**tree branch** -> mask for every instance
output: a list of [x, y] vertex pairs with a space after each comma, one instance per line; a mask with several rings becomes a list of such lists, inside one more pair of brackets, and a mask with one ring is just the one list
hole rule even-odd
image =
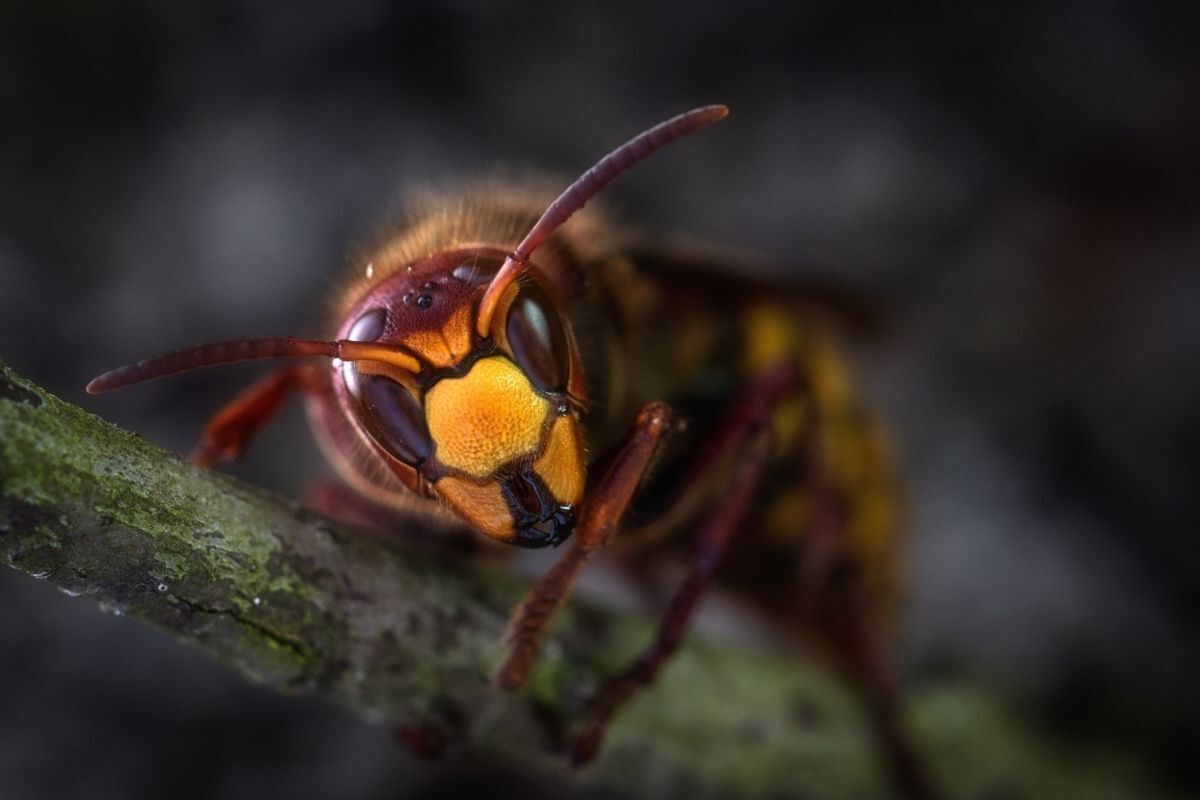
[[[522, 581], [479, 564], [447, 563], [353, 531], [221, 474], [197, 468], [46, 393], [0, 364], [0, 559], [12, 566], [189, 641], [256, 681], [281, 690], [325, 697], [375, 721], [440, 730], [458, 743], [542, 770], [568, 774], [548, 721], [572, 718], [591, 685], [641, 648], [652, 630], [646, 622], [572, 602], [539, 661], [526, 693], [512, 696], [490, 685], [506, 616], [526, 587]], [[683, 648], [659, 682], [617, 722], [600, 761], [576, 779], [637, 795], [863, 797], [884, 795], [880, 770], [859, 705], [837, 682], [809, 663], [696, 641]], [[1002, 705], [970, 687], [944, 687], [925, 693], [914, 709], [918, 733], [957, 795], [1048, 780], [1083, 797], [1091, 788], [1138, 787], [1132, 795], [1148, 796], [1136, 773], [1090, 770], [1097, 782], [1070, 779], [1072, 754], [1044, 751]], [[1020, 771], [996, 756], [999, 740]], [[413, 518], [414, 533], [428, 524]]]

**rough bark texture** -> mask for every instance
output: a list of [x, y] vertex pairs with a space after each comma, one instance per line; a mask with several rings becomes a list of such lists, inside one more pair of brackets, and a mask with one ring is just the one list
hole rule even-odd
[[[251, 679], [280, 690], [321, 696], [379, 722], [427, 726], [456, 740], [461, 757], [484, 750], [540, 771], [569, 773], [555, 750], [553, 719], [571, 718], [591, 684], [639, 649], [651, 632], [648, 622], [572, 603], [540, 659], [528, 691], [514, 697], [491, 686], [505, 618], [525, 587], [524, 582], [479, 564], [449, 563], [340, 526], [216, 472], [197, 468], [48, 394], [0, 365], [0, 560], [123, 615], [139, 618], [198, 646]], [[795, 659], [694, 640], [681, 651], [659, 682], [619, 720], [598, 763], [571, 779], [633, 795], [848, 798], [886, 796], [862, 710], [840, 685], [823, 671]], [[957, 797], [1035, 796], [1146, 797], [1155, 794], [1141, 767], [1116, 753], [1095, 754], [1047, 744], [992, 692], [956, 683], [930, 688], [911, 698], [913, 728], [950, 794]]]

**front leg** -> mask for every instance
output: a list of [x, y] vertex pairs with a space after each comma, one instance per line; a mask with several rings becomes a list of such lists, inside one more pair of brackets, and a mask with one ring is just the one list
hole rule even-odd
[[751, 509], [768, 463], [773, 440], [769, 428], [763, 427], [753, 434], [745, 450], [745, 459], [730, 482], [727, 493], [721, 501], [700, 536], [689, 575], [672, 599], [652, 644], [622, 672], [604, 682], [591, 700], [581, 727], [570, 739], [568, 748], [572, 763], [577, 766], [587, 763], [597, 754], [611, 720], [640, 690], [652, 683], [664, 665], [682, 643], [697, 607], [709, 586], [731, 540], [741, 528]]
[[608, 544], [616, 534], [619, 523], [669, 427], [672, 417], [671, 409], [661, 401], [644, 404], [637, 415], [634, 428], [586, 502], [571, 547], [537, 583], [516, 609], [509, 623], [506, 637], [509, 653], [497, 676], [500, 685], [511, 690], [519, 689], [525, 684], [542, 640], [554, 616], [570, 594], [581, 572], [591, 558]]
[[576, 766], [589, 762], [598, 751], [611, 719], [642, 689], [652, 683], [664, 665], [682, 643], [697, 608], [709, 586], [733, 538], [744, 529], [744, 523], [752, 510], [771, 459], [776, 440], [772, 423], [773, 414], [786, 396], [799, 390], [797, 370], [790, 364], [781, 364], [760, 374], [748, 387], [721, 429], [697, 462], [689, 481], [699, 485], [716, 466], [729, 463], [730, 475], [699, 534], [688, 576], [673, 596], [653, 643], [623, 671], [603, 683], [590, 701], [583, 722], [568, 744], [571, 760]]
[[199, 441], [189, 456], [190, 461], [203, 466], [210, 466], [219, 461], [231, 461], [241, 456], [250, 441], [276, 414], [287, 396], [296, 390], [308, 392], [317, 391], [320, 385], [320, 374], [314, 365], [291, 365], [271, 372], [251, 385], [218, 411], [206, 426]]

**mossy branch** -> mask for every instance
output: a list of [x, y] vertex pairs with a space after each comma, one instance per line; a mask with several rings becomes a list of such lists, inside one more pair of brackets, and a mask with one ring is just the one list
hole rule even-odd
[[[196, 645], [260, 684], [335, 701], [372, 720], [439, 732], [468, 751], [488, 751], [519, 765], [639, 796], [872, 797], [886, 794], [867, 725], [855, 700], [823, 671], [791, 659], [693, 640], [674, 660], [662, 679], [617, 722], [600, 761], [578, 776], [571, 775], [555, 749], [554, 720], [571, 719], [591, 685], [645, 645], [649, 623], [573, 602], [544, 651], [527, 692], [513, 696], [491, 685], [506, 617], [527, 585], [478, 563], [446, 563], [342, 526], [218, 473], [199, 468], [50, 395], [0, 364], [0, 560], [119, 613], [139, 618]], [[1115, 788], [1148, 796], [1107, 772], [1082, 781], [1069, 778], [1070, 757], [1046, 754], [998, 703], [973, 689], [947, 687], [925, 694], [915, 709], [916, 728], [956, 796], [1050, 779], [1073, 796], [1109, 796]], [[952, 760], [939, 756], [945, 743], [953, 743]], [[413, 532], [429, 524], [413, 518]]]

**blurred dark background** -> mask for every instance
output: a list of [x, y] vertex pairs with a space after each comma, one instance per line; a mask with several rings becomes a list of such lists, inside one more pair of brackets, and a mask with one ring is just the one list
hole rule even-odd
[[[715, 4], [412, 2], [198, 2], [5, 0], [0, 18], [0, 358], [54, 392], [173, 449], [187, 450], [208, 414], [258, 371], [243, 367], [178, 378], [103, 398], [87, 398], [81, 388], [96, 372], [172, 346], [245, 335], [321, 333], [324, 301], [353, 243], [373, 234], [409, 188], [515, 165], [571, 176], [629, 134], [693, 104], [725, 102], [731, 119], [623, 178], [606, 197], [625, 223], [750, 248], [781, 269], [819, 268], [886, 298], [887, 334], [856, 354], [860, 377], [891, 421], [911, 497], [906, 665], [914, 682], [962, 673], [994, 679], [1046, 725], [1075, 742], [1112, 741], [1133, 748], [1164, 781], [1196, 789], [1198, 580], [1200, 351], [1200, 27], [1193, 11], [1144, 3], [935, 5], [898, 12], [893, 3]], [[451, 780], [534, 797], [557, 791], [481, 767], [479, 775], [413, 765], [383, 732], [322, 705], [261, 692], [168, 638], [11, 571], [0, 572], [0, 797], [412, 797]], [[323, 466], [295, 408], [234, 471], [296, 497]]]

